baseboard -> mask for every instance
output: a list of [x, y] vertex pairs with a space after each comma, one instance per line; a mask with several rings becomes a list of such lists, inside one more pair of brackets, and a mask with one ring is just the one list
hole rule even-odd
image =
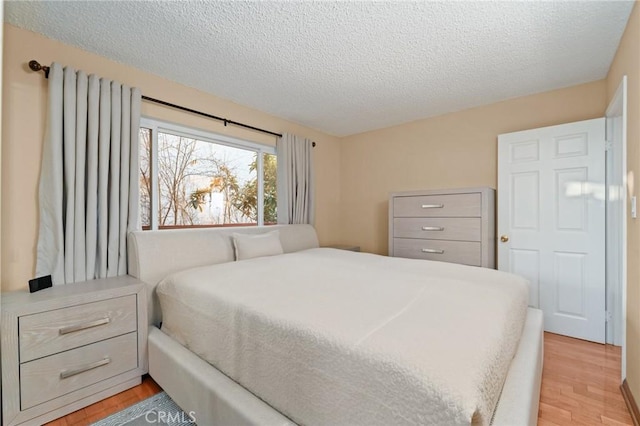
[[630, 390], [626, 378], [620, 387], [622, 394], [635, 426], [640, 426], [640, 411], [636, 402]]

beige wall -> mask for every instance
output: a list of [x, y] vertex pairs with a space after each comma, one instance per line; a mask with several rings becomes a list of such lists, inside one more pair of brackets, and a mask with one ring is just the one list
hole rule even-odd
[[[316, 174], [316, 225], [321, 243], [332, 243], [340, 239], [334, 224], [339, 223], [339, 183], [340, 179], [339, 158], [340, 153], [339, 140], [334, 137], [181, 85], [156, 76], [12, 26], [4, 23], [3, 102], [2, 152], [1, 229], [2, 238], [1, 253], [1, 285], [3, 291], [24, 288], [33, 276], [38, 221], [37, 192], [45, 119], [45, 108], [47, 83], [43, 76], [29, 71], [26, 64], [33, 58], [45, 64], [55, 61], [141, 88], [143, 94], [277, 132], [290, 132], [311, 138], [318, 143], [314, 151]], [[167, 120], [267, 144], [276, 144], [273, 137], [231, 126], [225, 127], [220, 123], [143, 102], [143, 115]]]
[[504, 133], [588, 119], [603, 116], [606, 106], [606, 82], [603, 80], [586, 84], [506, 101], [344, 138], [341, 147], [341, 197], [342, 243], [361, 245], [363, 251], [387, 254], [388, 210], [388, 194], [394, 191], [481, 186], [497, 187], [497, 135]]
[[[607, 102], [611, 101], [621, 81], [623, 75], [627, 75], [628, 82], [627, 93], [628, 97], [627, 110], [627, 166], [628, 172], [633, 172], [634, 180], [628, 184], [633, 187], [634, 195], [638, 196], [640, 185], [640, 5], [636, 2], [617, 52], [607, 77]], [[626, 339], [627, 381], [637, 403], [640, 403], [640, 261], [640, 224], [638, 219], [631, 219], [629, 214], [627, 222], [627, 306]]]

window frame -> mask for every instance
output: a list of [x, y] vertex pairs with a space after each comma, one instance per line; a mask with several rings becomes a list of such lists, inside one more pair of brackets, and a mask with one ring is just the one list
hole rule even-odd
[[[201, 141], [249, 151], [256, 153], [257, 175], [258, 186], [257, 191], [257, 226], [264, 226], [264, 154], [277, 155], [275, 145], [267, 145], [209, 131], [145, 116], [140, 118], [140, 128], [151, 129], [150, 172], [151, 176], [150, 213], [150, 230], [159, 230], [159, 222], [158, 211], [159, 205], [158, 164], [158, 133], [161, 132], [194, 139]], [[222, 225], [210, 225], [210, 227], [221, 227], [228, 226], [227, 223]], [[191, 228], [187, 224], [184, 228]]]

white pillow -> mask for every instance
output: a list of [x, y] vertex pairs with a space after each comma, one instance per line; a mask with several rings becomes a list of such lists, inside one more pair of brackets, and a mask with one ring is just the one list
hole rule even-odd
[[261, 234], [246, 234], [234, 233], [233, 238], [236, 260], [242, 260], [265, 256], [279, 255], [284, 253], [279, 236], [279, 230], [273, 231]]

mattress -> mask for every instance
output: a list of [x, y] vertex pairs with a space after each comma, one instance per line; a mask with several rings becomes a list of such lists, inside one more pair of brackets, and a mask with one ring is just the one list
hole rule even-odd
[[288, 254], [190, 269], [167, 277], [157, 287], [163, 318], [162, 330], [183, 345], [295, 422], [308, 425], [375, 424], [489, 424], [511, 361], [517, 347], [526, 315], [528, 290], [526, 281], [517, 276], [493, 270], [438, 262], [387, 257], [330, 249], [313, 249]]

